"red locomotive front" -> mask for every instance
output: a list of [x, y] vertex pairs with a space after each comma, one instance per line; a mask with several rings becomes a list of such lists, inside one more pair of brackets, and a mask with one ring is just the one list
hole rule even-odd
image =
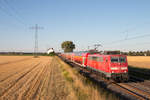
[[98, 72], [102, 73], [105, 77], [110, 78], [116, 80], [120, 80], [127, 81], [128, 79], [128, 68], [127, 57], [124, 55], [107, 55], [95, 54], [91, 54], [88, 56], [87, 63], [87, 67]]

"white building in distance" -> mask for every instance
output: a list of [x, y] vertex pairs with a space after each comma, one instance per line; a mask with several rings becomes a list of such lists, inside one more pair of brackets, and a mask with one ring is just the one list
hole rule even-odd
[[47, 54], [53, 53], [54, 51], [54, 49], [53, 48], [49, 48], [47, 51]]

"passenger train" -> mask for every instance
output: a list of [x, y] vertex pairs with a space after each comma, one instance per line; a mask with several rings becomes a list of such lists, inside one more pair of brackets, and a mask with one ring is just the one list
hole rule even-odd
[[87, 52], [77, 52], [73, 53], [61, 53], [60, 56], [66, 60], [70, 61], [79, 65], [82, 67], [89, 69], [92, 71], [99, 73], [104, 77], [108, 79], [112, 79], [118, 81], [124, 82], [129, 80], [128, 71], [128, 67], [127, 56], [119, 54], [106, 54], [96, 53], [92, 54]]

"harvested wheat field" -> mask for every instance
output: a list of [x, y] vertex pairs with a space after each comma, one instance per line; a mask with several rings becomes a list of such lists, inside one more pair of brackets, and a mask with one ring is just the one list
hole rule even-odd
[[128, 61], [128, 64], [135, 67], [144, 68], [150, 68], [150, 57], [148, 56], [129, 56], [127, 57]]
[[0, 65], [9, 63], [18, 62], [22, 60], [26, 60], [31, 58], [33, 57], [27, 56], [0, 56]]
[[55, 57], [44, 57], [34, 58], [31, 56], [0, 56], [1, 61], [0, 62], [0, 100], [46, 100], [67, 100], [71, 99], [67, 90], [67, 86], [61, 73], [58, 65], [54, 58]]

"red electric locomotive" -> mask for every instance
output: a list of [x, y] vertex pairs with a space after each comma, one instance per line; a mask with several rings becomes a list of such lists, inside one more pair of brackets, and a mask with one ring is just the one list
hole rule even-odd
[[79, 52], [77, 53], [64, 53], [60, 56], [62, 56], [66, 59], [77, 64], [81, 66], [92, 70], [92, 71], [96, 71], [96, 72], [100, 73], [107, 78], [113, 79], [119, 81], [117, 80], [122, 81], [128, 81], [128, 68], [127, 57], [124, 55], [113, 55], [97, 54], [92, 54], [83, 52]]

